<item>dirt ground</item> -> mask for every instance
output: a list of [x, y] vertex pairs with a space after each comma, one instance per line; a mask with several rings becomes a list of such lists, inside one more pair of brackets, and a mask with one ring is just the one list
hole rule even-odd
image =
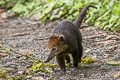
[[[87, 65], [82, 65], [77, 69], [76, 69], [72, 67], [67, 68], [67, 72], [65, 75], [61, 75], [60, 73], [60, 69], [58, 68], [56, 68], [54, 72], [50, 74], [51, 73], [38, 72], [32, 76], [25, 77], [27, 78], [25, 79], [19, 79], [22, 80], [120, 80], [120, 78], [119, 77], [115, 78], [114, 77], [115, 74], [120, 71], [120, 66], [115, 66], [107, 64], [107, 61], [113, 60], [118, 61], [120, 61], [120, 38], [117, 34], [110, 32], [106, 32], [96, 27], [90, 26], [91, 27], [83, 26], [82, 26], [80, 30], [83, 36], [83, 40], [84, 52], [83, 56], [91, 56], [96, 58], [97, 60], [97, 62]], [[12, 18], [14, 19], [9, 19], [5, 21], [1, 21], [0, 24], [0, 41], [5, 47], [12, 48], [18, 51], [25, 52], [27, 51], [33, 53], [33, 55], [34, 57], [44, 61], [47, 57], [47, 45], [48, 39], [50, 36], [57, 22], [49, 22], [45, 23], [35, 22], [31, 22], [27, 20], [19, 18]], [[21, 72], [25, 69], [30, 65], [29, 62], [30, 60], [24, 57], [12, 53], [8, 55], [8, 56], [0, 58], [0, 68], [6, 67], [6, 68], [10, 67], [15, 69], [9, 74], [12, 75], [21, 75]]]

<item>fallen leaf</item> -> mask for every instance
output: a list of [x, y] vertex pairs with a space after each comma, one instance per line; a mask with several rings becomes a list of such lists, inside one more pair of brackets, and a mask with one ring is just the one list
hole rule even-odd
[[42, 77], [41, 76], [37, 77], [33, 77], [32, 79], [37, 80], [46, 80]]
[[85, 53], [87, 53], [91, 51], [91, 49], [89, 47], [86, 51], [85, 49]]
[[120, 65], [120, 61], [109, 61], [106, 63], [114, 66], [119, 66]]
[[4, 12], [0, 14], [0, 17], [4, 19], [7, 19], [8, 15], [7, 12]]
[[7, 21], [7, 19], [1, 18], [1, 15], [0, 17], [0, 21], [1, 23]]
[[4, 12], [5, 10], [4, 9], [0, 9], [0, 13]]
[[[8, 71], [9, 71], [9, 72], [14, 70], [14, 68], [1, 68]], [[0, 70], [1, 70], [1, 69], [0, 68]]]
[[0, 58], [3, 57], [7, 56], [9, 54], [1, 53], [0, 54]]
[[116, 34], [119, 36], [120, 36], [120, 29], [119, 29]]
[[114, 78], [116, 78], [120, 77], [120, 71], [118, 72], [114, 75]]
[[98, 60], [96, 58], [88, 56], [82, 58], [82, 62], [80, 63], [85, 64], [90, 64], [96, 62]]

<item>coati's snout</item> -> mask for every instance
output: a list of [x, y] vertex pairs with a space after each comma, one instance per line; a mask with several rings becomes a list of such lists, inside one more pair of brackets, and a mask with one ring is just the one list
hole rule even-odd
[[49, 54], [47, 60], [44, 62], [48, 62], [55, 57], [58, 53], [57, 54], [57, 49], [58, 48], [54, 47], [50, 49], [49, 50]]
[[49, 40], [48, 42], [48, 46], [49, 50], [48, 49], [49, 54], [47, 60], [44, 62], [48, 62], [52, 59], [57, 55], [58, 55], [63, 52], [68, 48], [66, 44], [64, 43], [65, 37], [64, 39], [64, 35], [58, 34], [56, 35], [52, 35]]

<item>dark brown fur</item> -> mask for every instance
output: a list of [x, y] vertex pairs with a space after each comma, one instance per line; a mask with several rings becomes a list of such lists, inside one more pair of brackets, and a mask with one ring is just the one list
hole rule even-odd
[[87, 9], [90, 7], [95, 7], [91, 5], [86, 5], [82, 10], [79, 16], [74, 22], [68, 21], [63, 21], [59, 22], [54, 30], [52, 35], [49, 40], [48, 45], [50, 54], [49, 55], [46, 61], [47, 62], [49, 61], [56, 56], [57, 61], [64, 75], [66, 71], [65, 62], [66, 59], [69, 64], [70, 62], [70, 58], [68, 54], [70, 53], [72, 55], [73, 59], [73, 65], [76, 67], [78, 67], [78, 63], [81, 62], [82, 52], [83, 54], [82, 40], [82, 36], [79, 30], [79, 28], [81, 25], [82, 21], [86, 14]]

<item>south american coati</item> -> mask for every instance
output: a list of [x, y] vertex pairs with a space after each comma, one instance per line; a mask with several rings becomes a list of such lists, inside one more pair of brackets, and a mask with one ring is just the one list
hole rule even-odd
[[65, 20], [60, 22], [56, 25], [56, 27], [53, 32], [53, 33], [48, 42], [49, 54], [47, 60], [44, 62], [49, 62], [50, 60], [56, 56], [57, 61], [59, 66], [60, 66], [62, 73], [63, 74], [65, 74], [66, 70], [65, 63], [65, 59], [69, 64], [70, 62], [70, 58], [68, 54], [70, 53], [72, 55], [73, 61], [73, 65], [74, 67], [78, 67], [78, 63], [81, 62], [81, 59], [83, 51], [82, 40], [82, 36], [79, 30], [79, 26], [80, 27], [84, 17], [85, 17], [87, 11], [89, 7], [92, 7], [97, 8], [89, 4], [84, 7], [83, 8], [78, 17], [74, 22], [69, 21]]

